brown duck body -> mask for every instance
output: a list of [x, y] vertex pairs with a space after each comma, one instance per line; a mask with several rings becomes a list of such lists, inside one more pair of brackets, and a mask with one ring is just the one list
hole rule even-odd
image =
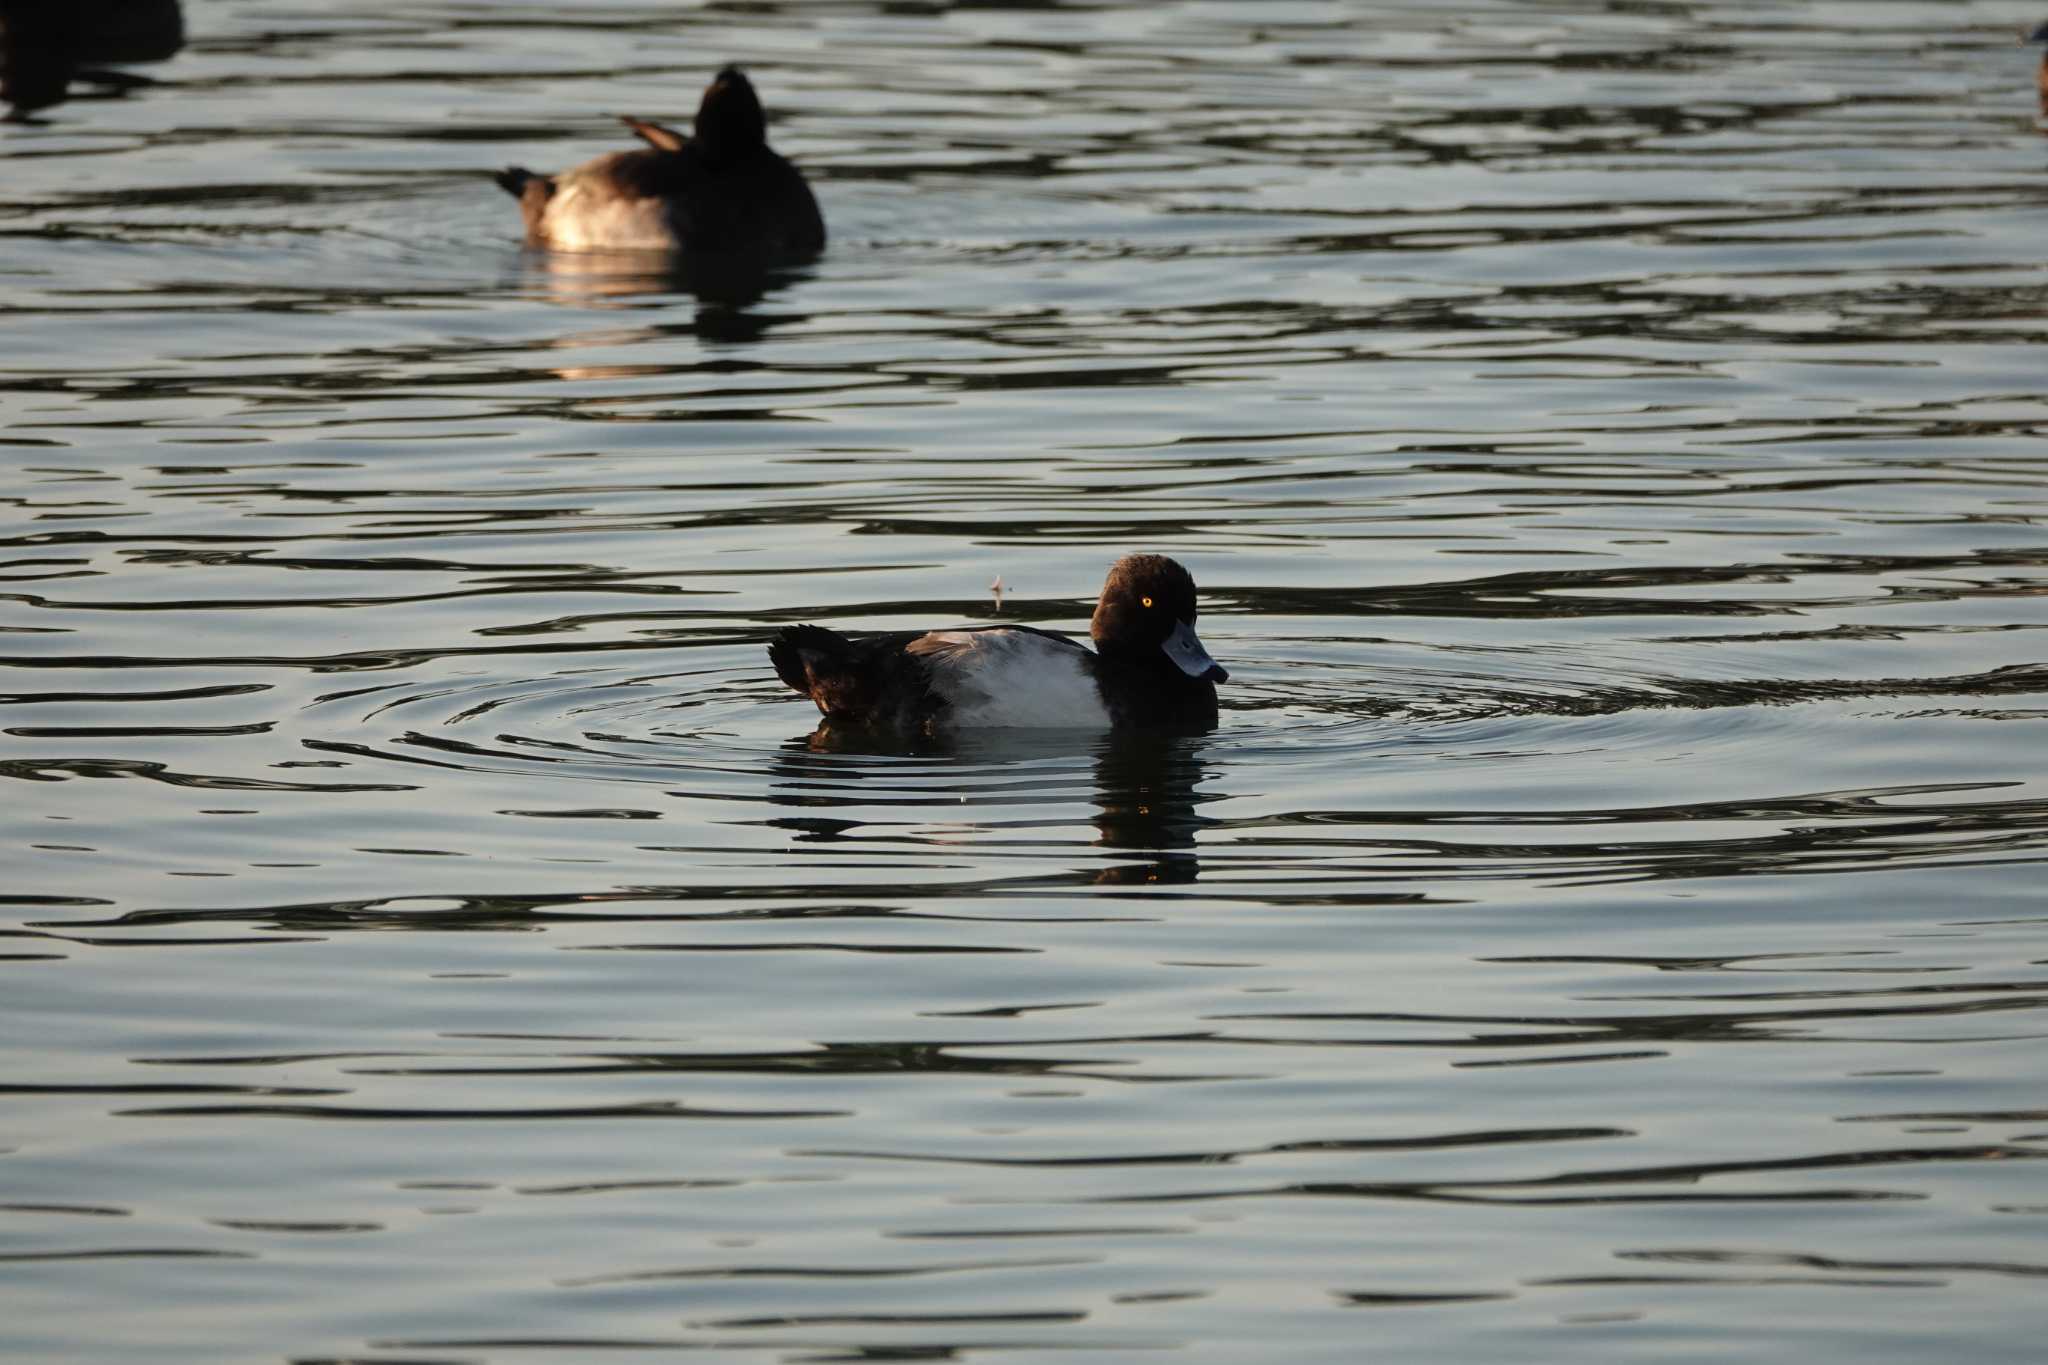
[[902, 632], [853, 639], [817, 625], [784, 626], [769, 643], [770, 660], [780, 680], [815, 703], [828, 724], [904, 736], [999, 728], [1113, 729], [1120, 732], [1189, 733], [1211, 730], [1218, 720], [1215, 685], [1229, 676], [1207, 653], [1193, 629], [1198, 610], [1193, 579], [1181, 565], [1163, 555], [1127, 555], [1112, 566], [1091, 622], [1094, 652], [1065, 636], [1020, 625]]
[[623, 120], [648, 146], [602, 156], [557, 176], [543, 176], [515, 166], [497, 175], [498, 183], [519, 199], [530, 244], [568, 250], [644, 250], [741, 254], [764, 259], [800, 259], [817, 253], [825, 243], [825, 228], [817, 203], [800, 172], [766, 143], [764, 114], [749, 81], [737, 68], [726, 68], [708, 88], [698, 111], [694, 137], [639, 118]]

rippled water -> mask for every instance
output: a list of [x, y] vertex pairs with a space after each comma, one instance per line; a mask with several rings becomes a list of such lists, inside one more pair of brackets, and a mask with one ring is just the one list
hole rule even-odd
[[[699, 1354], [765, 1360], [1174, 1358], [2037, 1360], [2043, 1318], [2048, 767], [2048, 166], [2019, 4], [431, 5], [385, 9], [190, 0], [180, 55], [1, 131], [0, 639], [0, 1347], [10, 1360], [520, 1362]], [[1214, 734], [1150, 744], [996, 735], [898, 753], [810, 741], [816, 713], [773, 680], [762, 643], [791, 620], [864, 628], [1010, 620], [1080, 630], [1107, 562], [1138, 547], [1182, 557], [1204, 587], [1203, 637], [1232, 673]], [[565, 165], [622, 143], [616, 113], [685, 119], [712, 68], [747, 64], [835, 235], [818, 264], [751, 284], [529, 255], [491, 168]]]

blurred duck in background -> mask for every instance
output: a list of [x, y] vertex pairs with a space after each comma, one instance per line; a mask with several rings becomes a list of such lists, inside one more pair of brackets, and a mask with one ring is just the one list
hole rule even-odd
[[147, 78], [105, 69], [109, 65], [161, 61], [175, 55], [183, 45], [184, 31], [179, 0], [0, 0], [0, 100], [9, 106], [8, 118], [18, 121], [38, 109], [57, 104], [68, 98], [72, 82], [83, 82], [122, 91], [150, 83]]
[[761, 260], [797, 260], [817, 254], [825, 244], [825, 228], [816, 200], [798, 169], [767, 145], [765, 113], [750, 80], [735, 66], [719, 72], [701, 99], [692, 136], [631, 116], [622, 121], [648, 146], [612, 153], [551, 177], [513, 166], [496, 175], [496, 182], [519, 200], [530, 245], [567, 250], [649, 250], [740, 255]]
[[[2048, 51], [2044, 51], [2042, 63], [2037, 70], [2037, 90], [2043, 114], [2048, 114]], [[2023, 32], [2022, 42], [2034, 44], [2048, 44], [2048, 22], [2044, 22]]]

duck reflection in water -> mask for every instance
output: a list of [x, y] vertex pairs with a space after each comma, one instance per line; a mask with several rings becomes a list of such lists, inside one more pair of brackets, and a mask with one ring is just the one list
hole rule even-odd
[[779, 315], [751, 315], [746, 310], [770, 295], [812, 275], [813, 271], [800, 264], [776, 263], [748, 256], [704, 256], [688, 253], [634, 250], [527, 253], [519, 261], [519, 279], [557, 302], [594, 309], [668, 309], [678, 294], [692, 296], [702, 305], [699, 316], [714, 313], [735, 319], [723, 328], [738, 335], [723, 335], [717, 326], [697, 330], [721, 340], [754, 340], [777, 324], [794, 319]]
[[1195, 836], [1202, 827], [1214, 822], [1200, 813], [1201, 804], [1222, 798], [1220, 793], [1198, 793], [1197, 786], [1209, 773], [1201, 761], [1205, 740], [1191, 737], [1140, 735], [1118, 738], [1096, 756], [1099, 845], [1150, 855], [1144, 861], [1119, 861], [1101, 869], [1093, 880], [1102, 885], [1187, 884], [1200, 875]]
[[20, 120], [32, 111], [65, 101], [74, 80], [113, 89], [116, 93], [151, 83], [146, 78], [104, 69], [106, 65], [162, 61], [178, 53], [185, 39], [179, 0], [0, 0], [0, 101], [10, 105], [9, 119]]
[[[552, 253], [522, 262], [523, 277], [552, 301], [576, 308], [619, 313], [621, 325], [565, 332], [546, 342], [566, 363], [549, 367], [553, 375], [568, 380], [648, 377], [674, 373], [678, 364], [701, 362], [700, 344], [752, 345], [778, 328], [804, 323], [810, 315], [789, 309], [759, 309], [753, 306], [804, 275], [800, 270], [725, 265], [707, 274], [686, 257], [648, 259], [650, 253]], [[694, 313], [681, 321], [677, 313], [686, 304], [678, 295], [695, 297]], [[581, 412], [586, 399], [564, 400], [566, 411]], [[678, 350], [687, 351], [688, 359], [678, 361]], [[635, 325], [634, 314], [648, 320]]]
[[[1199, 877], [1198, 834], [1216, 822], [1200, 810], [1224, 794], [1199, 789], [1215, 772], [1204, 760], [1210, 736], [1115, 733], [1095, 737], [1088, 754], [1077, 753], [1070, 736], [1023, 730], [982, 730], [941, 735], [894, 736], [826, 719], [808, 737], [790, 742], [774, 755], [770, 802], [800, 811], [769, 821], [809, 843], [887, 834], [901, 827], [876, 815], [877, 808], [899, 816], [907, 808], [960, 813], [966, 826], [975, 807], [1003, 806], [1002, 848], [1016, 846], [1017, 807], [1066, 805], [1074, 801], [1074, 780], [1083, 762], [1091, 768], [1096, 845], [1113, 855], [1101, 864], [1032, 880], [1112, 886], [1185, 885]], [[1064, 823], [1050, 811], [1043, 824]]]

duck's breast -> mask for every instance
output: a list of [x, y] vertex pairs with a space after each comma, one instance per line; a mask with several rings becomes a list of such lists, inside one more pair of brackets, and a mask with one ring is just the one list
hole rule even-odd
[[906, 650], [927, 663], [932, 691], [945, 701], [947, 723], [962, 728], [1106, 728], [1112, 722], [1093, 674], [1093, 656], [1072, 642], [1030, 630], [998, 629], [932, 632], [908, 643]]

